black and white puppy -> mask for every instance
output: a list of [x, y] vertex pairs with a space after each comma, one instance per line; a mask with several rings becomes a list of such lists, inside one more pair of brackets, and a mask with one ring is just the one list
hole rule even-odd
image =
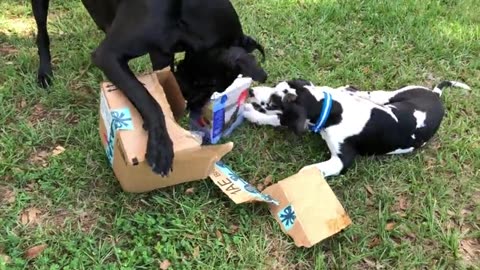
[[402, 154], [409, 153], [424, 145], [431, 139], [438, 129], [444, 116], [444, 109], [441, 99], [443, 89], [447, 87], [458, 87], [466, 89], [471, 89], [466, 84], [453, 81], [443, 81], [432, 90], [426, 87], [413, 85], [404, 87], [394, 91], [357, 91], [355, 87], [347, 86], [336, 88], [315, 86], [310, 82], [302, 80], [294, 80], [286, 82], [281, 82], [275, 87], [260, 87], [252, 88], [250, 92], [250, 101], [246, 105], [244, 116], [249, 121], [260, 125], [285, 126], [299, 134], [307, 130], [320, 133], [326, 142], [331, 153], [331, 158], [327, 161], [307, 166], [303, 168], [316, 167], [323, 173], [325, 177], [338, 175], [350, 167], [357, 155], [367, 155]]

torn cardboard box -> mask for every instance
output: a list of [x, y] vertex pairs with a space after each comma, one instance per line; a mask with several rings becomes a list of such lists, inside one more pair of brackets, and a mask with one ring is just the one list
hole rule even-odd
[[251, 202], [263, 202], [269, 204], [270, 210], [284, 232], [293, 238], [297, 246], [310, 247], [347, 227], [352, 222], [319, 171], [314, 169], [296, 174], [269, 187], [262, 193], [221, 162], [222, 157], [233, 149], [233, 143], [205, 146], [201, 145], [202, 139], [191, 132], [182, 128], [177, 122], [184, 114], [185, 102], [174, 77], [168, 68], [154, 73], [138, 77], [152, 96], [161, 106], [164, 112], [168, 132], [173, 141], [175, 157], [173, 165], [174, 170], [168, 177], [164, 178], [153, 173], [145, 160], [147, 137], [140, 114], [125, 96], [112, 84], [105, 82], [101, 84], [100, 125], [100, 134], [108, 159], [119, 182], [124, 191], [137, 193], [144, 192], [210, 177], [219, 188], [237, 204]]
[[174, 170], [169, 176], [164, 178], [153, 173], [145, 159], [148, 134], [143, 128], [143, 121], [139, 113], [123, 93], [110, 83], [105, 82], [101, 84], [100, 134], [102, 143], [106, 150], [107, 157], [121, 186], [124, 191], [136, 193], [149, 191], [178, 184], [207, 178], [212, 171], [215, 163], [234, 148], [232, 143], [209, 146], [202, 146], [200, 140], [195, 135], [181, 127], [175, 120], [180, 118], [183, 114], [185, 109], [185, 101], [182, 96], [177, 83], [170, 70], [167, 69], [139, 77], [151, 95], [161, 106], [165, 115], [165, 120], [168, 132], [172, 139], [175, 157], [173, 163]]
[[246, 181], [244, 180], [223, 163], [218, 162], [213, 173], [210, 177], [219, 188], [237, 204], [249, 202], [265, 202], [269, 204], [270, 211], [280, 225], [282, 229], [287, 235], [291, 236], [298, 247], [311, 247], [325, 239], [336, 234], [350, 225], [351, 221], [348, 215], [319, 170], [314, 168], [301, 172], [270, 186], [261, 193]]

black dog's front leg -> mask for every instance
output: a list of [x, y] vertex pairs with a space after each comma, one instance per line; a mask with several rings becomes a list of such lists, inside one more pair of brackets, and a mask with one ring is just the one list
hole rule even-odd
[[37, 26], [37, 36], [36, 41], [40, 60], [39, 67], [37, 75], [37, 81], [41, 87], [46, 88], [51, 84], [51, 79], [53, 75], [51, 66], [50, 43], [47, 28], [47, 19], [49, 3], [49, 0], [31, 0], [31, 3], [35, 19]]
[[117, 87], [122, 90], [127, 97], [137, 109], [145, 122], [145, 127], [148, 132], [148, 137], [146, 158], [153, 171], [164, 176], [168, 175], [172, 169], [172, 165], [174, 156], [173, 149], [173, 144], [168, 133], [163, 112], [160, 106], [137, 79], [128, 66], [128, 59], [124, 56], [115, 53], [108, 49], [104, 41], [92, 56], [94, 62], [104, 73], [111, 82]]
[[174, 69], [174, 55], [169, 56], [157, 50], [154, 50], [149, 52], [149, 56], [151, 61], [153, 70], [155, 71], [160, 70], [164, 68], [169, 67], [170, 67], [173, 73]]

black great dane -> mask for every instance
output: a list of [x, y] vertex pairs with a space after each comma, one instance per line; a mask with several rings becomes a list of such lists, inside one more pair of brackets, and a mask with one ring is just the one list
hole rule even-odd
[[[96, 24], [106, 35], [104, 39], [92, 54], [92, 61], [114, 85], [121, 89], [137, 109], [143, 118], [149, 136], [146, 156], [148, 163], [155, 173], [165, 176], [171, 172], [174, 155], [172, 142], [167, 132], [162, 109], [149, 94], [142, 84], [138, 81], [128, 65], [130, 59], [149, 54], [154, 71], [170, 65], [174, 73], [191, 110], [197, 109], [203, 105], [214, 91], [223, 91], [240, 74], [251, 77], [257, 82], [264, 82], [268, 75], [258, 64], [252, 52], [257, 49], [264, 55], [263, 47], [252, 38], [244, 34], [237, 13], [229, 0], [81, 0]], [[38, 75], [38, 83], [45, 88], [51, 83], [52, 72], [47, 23], [49, 0], [31, 0], [33, 10], [38, 29], [37, 43], [40, 60]], [[185, 57], [175, 71], [174, 62], [174, 55], [178, 52], [185, 52]]]

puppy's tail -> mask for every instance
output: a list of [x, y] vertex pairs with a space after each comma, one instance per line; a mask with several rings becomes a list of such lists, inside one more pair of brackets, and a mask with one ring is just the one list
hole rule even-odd
[[467, 85], [464, 83], [456, 81], [443, 81], [437, 85], [433, 90], [433, 92], [438, 94], [440, 97], [442, 94], [444, 89], [448, 87], [454, 87], [461, 88], [469, 90], [471, 90], [471, 88]]

